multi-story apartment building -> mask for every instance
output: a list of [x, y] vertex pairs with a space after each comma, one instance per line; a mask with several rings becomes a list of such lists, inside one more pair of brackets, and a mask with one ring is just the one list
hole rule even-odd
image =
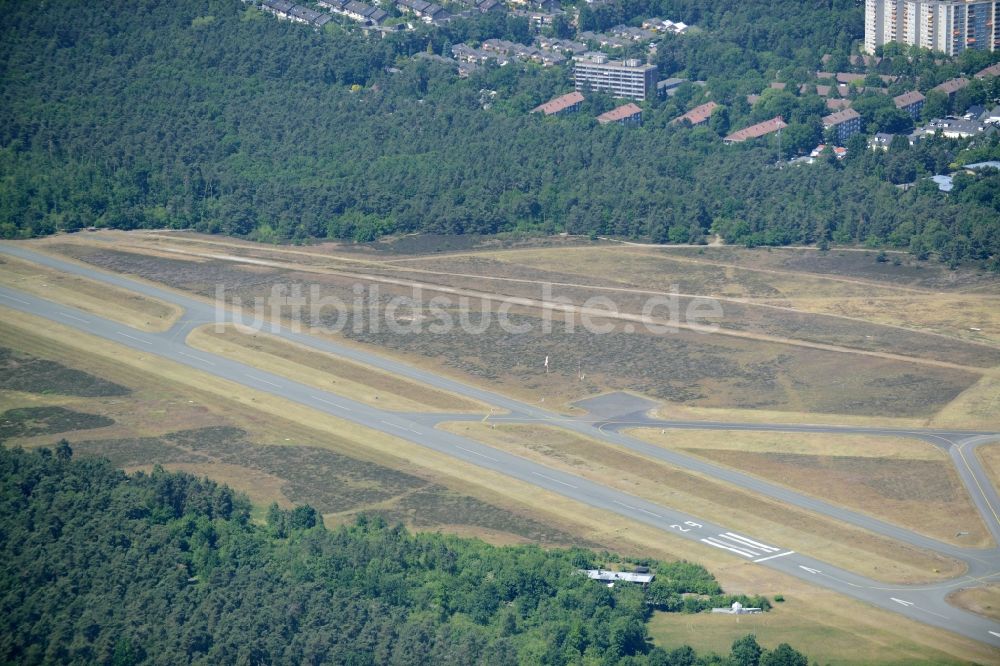
[[591, 90], [608, 92], [615, 97], [643, 100], [652, 98], [656, 93], [657, 71], [656, 65], [646, 64], [636, 59], [621, 61], [609, 61], [605, 55], [600, 53], [590, 53], [574, 58], [574, 77], [576, 89], [584, 92]]
[[837, 142], [842, 144], [849, 137], [861, 131], [861, 115], [853, 109], [849, 108], [830, 114], [822, 119], [824, 130], [834, 129], [836, 133], [836, 138]]
[[865, 31], [865, 50], [872, 54], [877, 47], [893, 41], [940, 51], [952, 57], [967, 49], [992, 51], [1000, 49], [1000, 0], [866, 0]]

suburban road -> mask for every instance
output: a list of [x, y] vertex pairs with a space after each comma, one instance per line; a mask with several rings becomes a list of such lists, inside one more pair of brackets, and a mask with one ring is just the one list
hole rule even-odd
[[169, 331], [151, 334], [83, 311], [8, 288], [0, 288], [0, 307], [39, 316], [69, 327], [394, 436], [481, 467], [527, 482], [597, 509], [613, 512], [761, 566], [768, 567], [919, 621], [942, 628], [1000, 648], [1000, 624], [950, 605], [944, 598], [954, 590], [1000, 581], [1000, 548], [967, 550], [741, 473], [638, 440], [621, 432], [636, 427], [712, 430], [747, 430], [902, 436], [923, 439], [947, 451], [992, 536], [1000, 544], [1000, 499], [973, 451], [976, 447], [1000, 439], [1000, 433], [923, 429], [909, 430], [844, 426], [723, 423], [661, 420], [647, 416], [648, 406], [594, 404], [595, 411], [584, 417], [567, 417], [388, 358], [331, 341], [268, 324], [268, 333], [491, 405], [508, 413], [490, 418], [502, 422], [542, 422], [567, 429], [831, 518], [964, 562], [968, 572], [952, 580], [923, 585], [892, 585], [872, 580], [777, 544], [765, 534], [742, 534], [700, 518], [528, 460], [435, 427], [443, 421], [481, 419], [471, 415], [416, 414], [385, 411], [186, 345], [187, 334], [202, 324], [233, 320], [233, 313], [176, 292], [36, 252], [16, 244], [0, 243], [0, 251], [44, 266], [128, 289], [179, 306], [185, 313]]

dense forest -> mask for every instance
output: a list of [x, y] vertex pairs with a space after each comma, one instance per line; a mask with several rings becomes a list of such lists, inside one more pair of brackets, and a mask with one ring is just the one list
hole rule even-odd
[[[942, 194], [926, 177], [968, 160], [967, 141], [933, 139], [872, 154], [858, 136], [845, 159], [776, 169], [776, 165], [822, 141], [823, 100], [797, 84], [812, 82], [819, 67], [846, 72], [853, 43], [861, 37], [863, 10], [853, 1], [622, 0], [580, 10], [582, 26], [597, 29], [655, 14], [698, 25], [697, 34], [663, 37], [654, 59], [664, 76], [706, 80], [705, 87], [685, 83], [675, 97], [648, 102], [643, 128], [599, 127], [593, 117], [617, 102], [594, 94], [572, 118], [544, 119], [526, 111], [572, 86], [566, 69], [529, 66], [486, 67], [462, 80], [444, 63], [412, 55], [448, 52], [454, 43], [500, 37], [529, 41], [526, 21], [501, 14], [457, 21], [444, 28], [423, 27], [379, 40], [330, 24], [321, 31], [276, 20], [237, 0], [147, 0], [45, 3], [6, 0], [0, 40], [0, 237], [21, 237], [94, 226], [191, 228], [273, 242], [333, 238], [367, 241], [392, 232], [487, 233], [521, 230], [613, 235], [662, 242], [703, 242], [712, 232], [742, 244], [834, 243], [897, 247], [953, 263], [970, 260], [1000, 268], [1000, 174], [991, 172], [956, 179], [954, 191]], [[951, 62], [921, 52], [886, 58], [878, 70], [898, 77], [888, 92], [925, 89], [951, 76], [979, 70], [996, 54], [968, 53]], [[790, 122], [779, 149], [772, 139], [725, 147], [719, 138], [726, 132], [780, 113]], [[870, 130], [907, 130], [888, 96], [869, 93], [854, 101]], [[1000, 97], [997, 79], [975, 83], [950, 102], [928, 97], [928, 107], [944, 111]], [[706, 128], [671, 125], [669, 121], [709, 98], [723, 105]], [[1000, 157], [996, 133], [971, 149], [980, 160]], [[784, 91], [767, 90], [752, 108], [744, 98], [777, 79], [789, 84]]]
[[715, 579], [703, 567], [683, 562], [649, 562], [658, 578], [648, 589], [625, 584], [610, 589], [577, 573], [578, 568], [596, 565], [598, 555], [581, 549], [548, 551], [532, 546], [501, 547], [439, 534], [412, 534], [374, 518], [362, 518], [350, 526], [328, 531], [309, 505], [286, 511], [272, 505], [264, 525], [250, 522], [248, 500], [215, 482], [161, 469], [129, 476], [100, 459], [76, 459], [65, 440], [53, 450], [0, 449], [0, 659], [3, 663], [202, 664], [389, 664], [398, 663], [567, 664], [574, 663], [690, 666], [694, 664], [805, 665], [807, 659], [786, 644], [764, 651], [750, 635], [734, 642], [732, 655], [696, 655], [689, 646], [652, 646], [645, 623], [653, 609], [678, 605], [673, 610], [692, 612], [735, 600], [767, 606], [766, 599], [722, 595]]

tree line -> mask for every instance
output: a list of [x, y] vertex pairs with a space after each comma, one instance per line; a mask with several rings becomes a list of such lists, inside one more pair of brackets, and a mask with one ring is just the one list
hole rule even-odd
[[[610, 5], [626, 23], [652, 13], [704, 26], [703, 33], [662, 39], [655, 59], [663, 76], [676, 74], [708, 80], [705, 88], [686, 83], [673, 98], [648, 103], [642, 128], [602, 127], [592, 117], [620, 102], [594, 94], [580, 114], [548, 120], [526, 112], [572, 86], [565, 69], [530, 66], [485, 67], [464, 81], [446, 64], [410, 56], [463, 41], [500, 37], [523, 39], [524, 24], [498, 15], [467, 19], [441, 31], [427, 27], [382, 39], [368, 38], [331, 24], [323, 32], [277, 20], [234, 0], [116, 0], [98, 4], [75, 1], [57, 4], [7, 3], [0, 56], [0, 237], [14, 238], [96, 226], [119, 228], [187, 228], [285, 243], [327, 238], [367, 241], [395, 232], [490, 233], [517, 230], [613, 235], [662, 242], [701, 242], [717, 231], [736, 244], [853, 243], [914, 249], [918, 255], [997, 266], [1000, 240], [996, 175], [979, 174], [949, 196], [922, 184], [903, 192], [896, 185], [919, 180], [963, 159], [964, 142], [940, 141], [915, 151], [868, 154], [859, 143], [845, 162], [776, 170], [775, 163], [820, 142], [822, 102], [814, 93], [798, 93], [797, 83], [813, 79], [825, 51], [844, 61], [861, 28], [855, 3], [622, 2]], [[942, 77], [982, 63], [981, 53], [939, 65], [920, 55], [887, 58], [881, 66], [901, 77], [898, 87], [925, 76]], [[774, 113], [788, 115], [780, 152], [772, 137], [737, 147], [722, 146], [719, 136]], [[682, 128], [669, 121], [710, 97], [725, 106], [708, 127]], [[873, 96], [858, 102], [868, 121], [890, 127], [900, 119]], [[744, 99], [776, 77], [790, 82], [785, 91], [767, 92], [753, 108]], [[973, 149], [990, 158], [1000, 154], [996, 141], [978, 141]]]
[[337, 664], [563, 664], [580, 663], [689, 666], [696, 664], [806, 664], [804, 656], [786, 645], [763, 651], [752, 637], [740, 638], [729, 655], [698, 655], [690, 647], [652, 645], [645, 625], [652, 611], [674, 597], [761, 600], [722, 596], [716, 580], [696, 564], [649, 562], [659, 579], [649, 590], [628, 584], [608, 588], [576, 572], [597, 562], [600, 556], [584, 549], [546, 550], [533, 546], [494, 547], [479, 541], [432, 533], [412, 534], [377, 517], [362, 517], [350, 525], [328, 531], [312, 507], [269, 508], [264, 525], [250, 521], [251, 507], [246, 497], [211, 481], [162, 469], [128, 475], [99, 458], [76, 459], [65, 439], [53, 450], [0, 449], [0, 660], [6, 663], [99, 663], [119, 666], [144, 663]]

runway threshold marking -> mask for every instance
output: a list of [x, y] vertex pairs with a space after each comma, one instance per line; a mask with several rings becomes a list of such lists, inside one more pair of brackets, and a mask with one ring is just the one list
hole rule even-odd
[[775, 547], [766, 545], [753, 540], [747, 537], [730, 532], [726, 532], [722, 535], [733, 541], [744, 544], [752, 548], [764, 551], [765, 553], [772, 552], [777, 552], [781, 549]]
[[758, 563], [773, 559], [782, 557], [796, 553], [790, 549], [789, 551], [772, 555], [754, 560], [755, 563]]
[[755, 553], [746, 551], [739, 548], [734, 545], [724, 543], [712, 537], [699, 539], [701, 541], [709, 545], [735, 553], [747, 558], [752, 558], [757, 554]]
[[118, 330], [117, 334], [123, 337], [148, 345], [152, 345], [152, 342], [138, 338], [123, 332], [119, 331]]
[[533, 475], [537, 476], [556, 483], [572, 488], [577, 489], [578, 487], [569, 483], [546, 475], [536, 472], [532, 472]]

